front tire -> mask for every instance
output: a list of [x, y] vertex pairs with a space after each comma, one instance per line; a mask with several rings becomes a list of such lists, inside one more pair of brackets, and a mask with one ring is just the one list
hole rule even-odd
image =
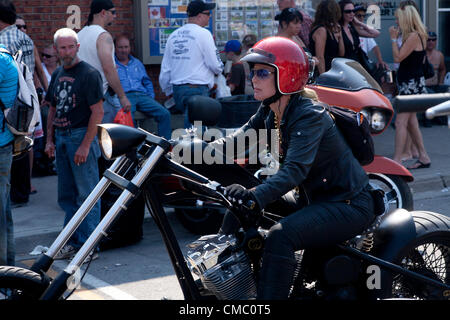
[[394, 175], [388, 175], [377, 173], [369, 173], [368, 175], [370, 183], [373, 187], [377, 187], [380, 188], [386, 192], [389, 192], [393, 190], [396, 192], [397, 196], [389, 202], [389, 207], [388, 212], [392, 211], [396, 209], [401, 208], [411, 211], [414, 210], [414, 206], [412, 193], [410, 188], [406, 181], [400, 176]]
[[[395, 262], [405, 268], [446, 284], [450, 286], [450, 218], [437, 213], [424, 211], [413, 211], [412, 213], [416, 228], [416, 238], [401, 250]], [[448, 300], [441, 291], [436, 289], [432, 286], [402, 275], [394, 275], [392, 285], [392, 298], [401, 298], [435, 300]]]
[[15, 300], [38, 300], [39, 298], [45, 290], [47, 286], [39, 274], [24, 268], [9, 266], [0, 266], [0, 299]]

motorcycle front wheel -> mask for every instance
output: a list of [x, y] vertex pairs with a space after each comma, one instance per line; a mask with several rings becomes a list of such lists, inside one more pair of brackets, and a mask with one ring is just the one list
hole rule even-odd
[[47, 286], [39, 274], [24, 268], [9, 266], [0, 266], [0, 300], [38, 300], [39, 298], [45, 290]]
[[[397, 259], [398, 264], [407, 269], [421, 274], [437, 281], [450, 285], [450, 218], [437, 213], [424, 211], [416, 211], [411, 213], [414, 219], [416, 230], [416, 238], [402, 250]], [[447, 300], [442, 291], [430, 285], [407, 277], [403, 275], [394, 275], [392, 285], [392, 298], [409, 299], [442, 300]]]
[[388, 212], [392, 211], [399, 208], [403, 208], [411, 212], [414, 208], [413, 198], [411, 190], [409, 186], [405, 180], [401, 176], [380, 174], [381, 173], [369, 173], [368, 175], [370, 184], [374, 187], [380, 188], [386, 192], [395, 191], [396, 195], [389, 203], [389, 208]]

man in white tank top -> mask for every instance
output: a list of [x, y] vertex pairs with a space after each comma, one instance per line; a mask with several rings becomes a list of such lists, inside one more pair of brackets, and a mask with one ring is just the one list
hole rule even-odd
[[126, 111], [131, 111], [131, 103], [127, 98], [121, 85], [115, 65], [114, 56], [114, 45], [112, 35], [103, 28], [112, 24], [116, 16], [116, 12], [115, 7], [111, 0], [92, 0], [87, 25], [78, 33], [78, 37], [80, 45], [79, 54], [80, 59], [90, 64], [100, 72], [103, 81], [104, 99], [104, 115], [102, 123], [112, 123], [117, 112], [122, 108]]

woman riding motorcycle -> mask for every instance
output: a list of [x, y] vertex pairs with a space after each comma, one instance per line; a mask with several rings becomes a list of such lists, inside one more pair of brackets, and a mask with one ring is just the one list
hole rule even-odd
[[[255, 99], [262, 101], [262, 105], [246, 124], [233, 134], [209, 144], [224, 151], [225, 144], [237, 141], [237, 136], [249, 130], [267, 129], [269, 134], [274, 128], [278, 134], [279, 142], [280, 170], [252, 189], [247, 189], [237, 183], [226, 187], [226, 196], [232, 201], [238, 203], [247, 203], [251, 200], [256, 203], [255, 214], [262, 209], [280, 214], [284, 217], [270, 228], [266, 241], [258, 285], [258, 299], [287, 299], [293, 280], [296, 263], [294, 252], [302, 249], [329, 246], [349, 239], [361, 233], [374, 220], [373, 203], [367, 176], [347, 145], [327, 111], [322, 106], [306, 96], [311, 96], [311, 92], [304, 88], [308, 78], [308, 60], [303, 50], [293, 41], [282, 37], [269, 37], [258, 42], [242, 60], [250, 64]], [[219, 233], [231, 234], [240, 227], [235, 216], [228, 212]]]

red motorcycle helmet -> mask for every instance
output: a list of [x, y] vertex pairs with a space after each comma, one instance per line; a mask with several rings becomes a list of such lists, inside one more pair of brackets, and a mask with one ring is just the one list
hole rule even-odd
[[293, 94], [299, 92], [303, 89], [307, 82], [309, 74], [309, 61], [303, 49], [298, 46], [295, 42], [287, 38], [274, 36], [262, 39], [258, 42], [249, 50], [247, 55], [240, 59], [246, 61], [252, 65], [257, 63], [262, 64], [269, 65], [275, 68], [276, 76], [276, 86], [280, 94]]

